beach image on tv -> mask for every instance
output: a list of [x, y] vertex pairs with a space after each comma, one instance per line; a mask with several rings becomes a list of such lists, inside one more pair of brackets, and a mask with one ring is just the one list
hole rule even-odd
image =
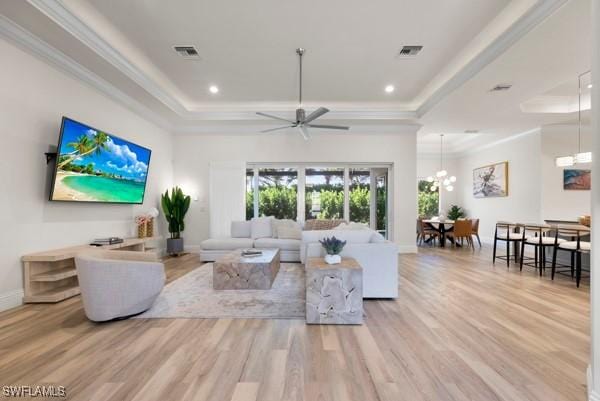
[[151, 152], [147, 149], [69, 119], [65, 118], [58, 153], [56, 174], [52, 196], [52, 200], [58, 200], [92, 202], [138, 203], [143, 201], [149, 161]]

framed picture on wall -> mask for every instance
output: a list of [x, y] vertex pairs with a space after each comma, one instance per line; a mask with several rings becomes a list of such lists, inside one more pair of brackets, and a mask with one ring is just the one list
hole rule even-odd
[[508, 196], [508, 161], [505, 161], [476, 168], [473, 171], [473, 197], [478, 198], [504, 197]]
[[563, 169], [563, 190], [591, 190], [591, 170], [587, 169]]

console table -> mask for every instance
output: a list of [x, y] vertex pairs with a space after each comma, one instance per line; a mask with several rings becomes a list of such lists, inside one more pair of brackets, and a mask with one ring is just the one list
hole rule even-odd
[[55, 303], [80, 294], [74, 259], [77, 254], [87, 251], [102, 250], [121, 250], [141, 252], [151, 252], [158, 253], [158, 249], [146, 246], [150, 243], [161, 239], [161, 237], [153, 237], [149, 238], [133, 238], [125, 239], [123, 243], [100, 246], [83, 245], [35, 253], [22, 256], [24, 275], [24, 303]]

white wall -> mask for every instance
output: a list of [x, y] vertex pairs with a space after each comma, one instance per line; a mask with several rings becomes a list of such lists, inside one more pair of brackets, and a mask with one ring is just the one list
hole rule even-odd
[[[457, 159], [458, 169], [457, 179], [458, 195], [457, 202], [465, 208], [469, 218], [480, 218], [480, 236], [484, 239], [493, 238], [495, 223], [499, 220], [530, 222], [539, 222], [541, 217], [540, 211], [541, 189], [541, 135], [539, 130], [512, 140], [479, 150]], [[508, 197], [488, 198], [474, 198], [472, 192], [472, 172], [474, 168], [505, 161], [509, 161], [509, 193]]]
[[[440, 170], [440, 160], [439, 155], [418, 155], [417, 160], [417, 180], [425, 179], [429, 176], [433, 176], [436, 172]], [[441, 210], [445, 215], [451, 205], [464, 206], [458, 203], [458, 186], [454, 185], [455, 189], [451, 192], [442, 189], [440, 193], [440, 204]], [[458, 177], [458, 167], [456, 158], [449, 158], [445, 157], [443, 163], [443, 167], [447, 170], [449, 175], [454, 175]]]
[[414, 231], [416, 214], [416, 126], [414, 132], [393, 134], [361, 134], [354, 132], [350, 135], [318, 133], [308, 141], [304, 141], [298, 133], [285, 133], [269, 135], [253, 134], [176, 135], [174, 142], [174, 155], [175, 181], [200, 200], [192, 203], [186, 223], [185, 237], [187, 245], [197, 245], [209, 236], [209, 207], [208, 203], [209, 163], [241, 161], [246, 162], [336, 162], [378, 162], [393, 163], [394, 204], [391, 213], [394, 240], [400, 245], [403, 251], [415, 251]]
[[[555, 158], [577, 152], [577, 125], [551, 125], [542, 127], [542, 177], [541, 216], [546, 219], [557, 219], [576, 220], [578, 216], [590, 214], [591, 204], [591, 193], [587, 190], [563, 190], [563, 168], [555, 167]], [[582, 151], [590, 151], [590, 125], [582, 127]], [[581, 164], [571, 168], [582, 169], [591, 169], [591, 164]]]
[[[170, 135], [94, 90], [5, 41], [0, 40], [0, 53], [2, 57], [0, 80], [0, 123], [3, 151], [0, 160], [0, 284], [0, 309], [15, 305], [22, 294], [22, 278], [21, 255], [32, 252], [85, 243], [95, 238], [112, 235], [130, 237], [133, 233], [133, 215], [157, 204], [160, 192], [172, 184], [172, 141]], [[61, 116], [66, 115], [152, 149], [152, 155], [145, 204], [140, 206], [78, 204], [48, 202], [50, 171], [43, 157], [51, 145], [57, 146]]]

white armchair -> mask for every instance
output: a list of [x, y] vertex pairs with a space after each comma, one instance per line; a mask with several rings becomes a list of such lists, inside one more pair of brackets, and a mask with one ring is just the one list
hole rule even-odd
[[77, 256], [75, 260], [83, 304], [86, 315], [90, 320], [99, 322], [128, 317], [143, 312], [151, 307], [164, 286], [165, 280], [164, 265], [157, 260], [155, 256], [138, 252], [118, 251], [95, 251], [87, 252]]

